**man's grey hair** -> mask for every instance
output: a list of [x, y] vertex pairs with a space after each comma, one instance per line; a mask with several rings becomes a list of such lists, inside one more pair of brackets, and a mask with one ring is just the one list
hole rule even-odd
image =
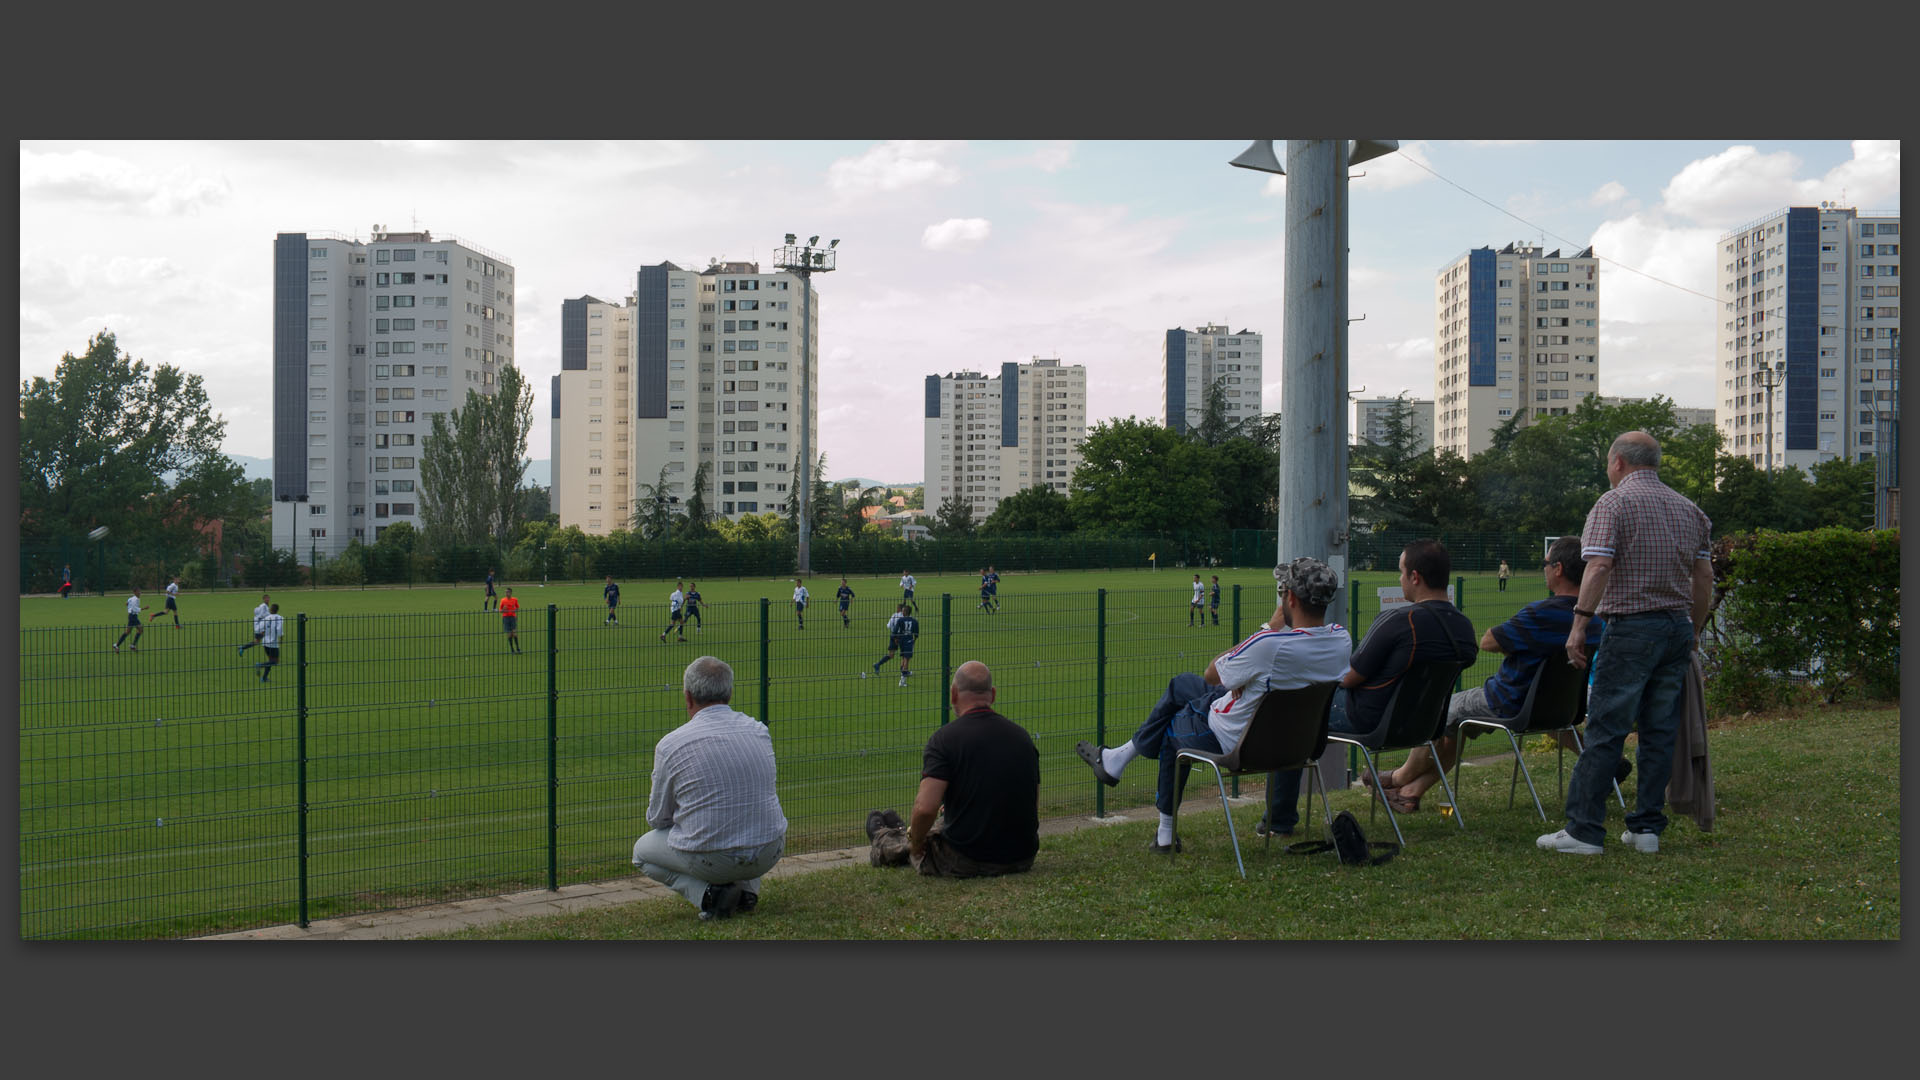
[[733, 687], [733, 671], [728, 664], [712, 656], [702, 656], [688, 665], [683, 676], [683, 687], [687, 695], [697, 704], [729, 703]]
[[1644, 432], [1635, 431], [1622, 434], [1615, 439], [1609, 449], [1610, 456], [1617, 456], [1626, 465], [1637, 467], [1659, 467], [1661, 452], [1658, 441]]

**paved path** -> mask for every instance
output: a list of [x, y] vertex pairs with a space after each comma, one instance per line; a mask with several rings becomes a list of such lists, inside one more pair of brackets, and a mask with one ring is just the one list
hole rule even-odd
[[[315, 921], [306, 928], [288, 924], [208, 936], [197, 940], [398, 940], [446, 933], [470, 927], [529, 917], [548, 916], [665, 897], [679, 898], [677, 893], [635, 871], [633, 876], [607, 881], [566, 885], [554, 891], [536, 889], [512, 894]], [[867, 864], [868, 846], [784, 856], [766, 877], [776, 879], [837, 867]], [[1041, 836], [1058, 835], [1089, 827], [1158, 820], [1150, 804], [1102, 818], [1074, 817], [1043, 820], [1040, 827]], [[1233, 806], [1264, 805], [1264, 784], [1248, 785], [1243, 778], [1241, 796], [1231, 800]], [[1218, 805], [1214, 791], [1205, 800], [1194, 796], [1182, 816], [1206, 813]]]

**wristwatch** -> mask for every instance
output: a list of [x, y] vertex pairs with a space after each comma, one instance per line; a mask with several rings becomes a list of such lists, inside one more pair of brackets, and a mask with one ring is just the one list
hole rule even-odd
[[1591, 618], [1595, 617], [1596, 612], [1580, 609], [1576, 606], [1572, 612], [1577, 616]]

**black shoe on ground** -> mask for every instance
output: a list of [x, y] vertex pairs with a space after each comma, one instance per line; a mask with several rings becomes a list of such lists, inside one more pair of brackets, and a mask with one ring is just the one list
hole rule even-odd
[[758, 897], [757, 893], [742, 891], [740, 898], [735, 910], [736, 915], [746, 915], [751, 914], [757, 909]]
[[1109, 774], [1104, 767], [1102, 749], [1089, 741], [1083, 740], [1076, 743], [1075, 749], [1080, 758], [1089, 765], [1099, 780], [1107, 786], [1117, 786], [1119, 780]]
[[723, 885], [709, 885], [702, 898], [700, 916], [702, 920], [725, 919], [733, 916], [745, 891], [736, 883], [728, 883]]
[[876, 809], [869, 812], [866, 819], [865, 830], [870, 842], [874, 839], [880, 830], [887, 827], [886, 813]]
[[1147, 850], [1152, 853], [1159, 854], [1169, 854], [1181, 852], [1183, 847], [1181, 842], [1177, 836], [1171, 845], [1159, 845], [1157, 838], [1150, 840]]

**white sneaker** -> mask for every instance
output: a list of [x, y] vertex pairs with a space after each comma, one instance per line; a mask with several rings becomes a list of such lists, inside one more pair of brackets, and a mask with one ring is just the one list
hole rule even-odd
[[1600, 845], [1587, 843], [1579, 840], [1563, 829], [1556, 832], [1540, 836], [1536, 841], [1538, 848], [1572, 854], [1597, 855], [1602, 853], [1603, 849]]
[[864, 679], [869, 678], [869, 673], [863, 670], [860, 677]]
[[898, 682], [898, 686], [904, 688], [906, 685], [906, 680], [903, 676]]
[[1659, 839], [1658, 834], [1647, 832], [1638, 833], [1628, 830], [1621, 834], [1620, 839], [1623, 844], [1643, 853], [1657, 853], [1659, 849]]

